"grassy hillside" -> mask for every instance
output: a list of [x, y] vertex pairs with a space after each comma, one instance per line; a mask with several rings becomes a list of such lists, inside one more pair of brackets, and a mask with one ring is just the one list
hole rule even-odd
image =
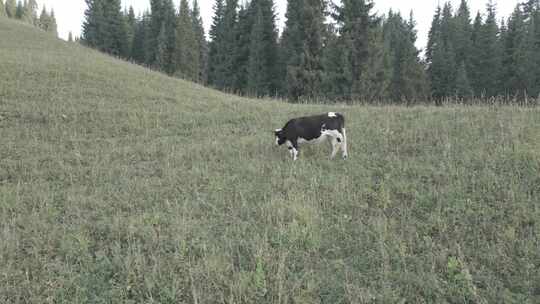
[[[72, 44], [56, 40], [32, 28], [0, 17], [0, 303], [540, 303], [540, 110], [532, 108], [504, 107], [363, 107], [292, 105], [270, 100], [259, 101], [240, 98], [167, 77]], [[299, 160], [293, 164], [284, 148], [275, 148], [271, 131], [291, 117], [336, 110], [346, 115], [350, 149], [349, 160], [328, 160], [329, 146], [302, 149]]]

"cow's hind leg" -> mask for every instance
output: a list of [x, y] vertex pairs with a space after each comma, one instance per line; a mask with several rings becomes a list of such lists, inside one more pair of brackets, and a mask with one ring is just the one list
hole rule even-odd
[[341, 144], [342, 156], [344, 159], [348, 158], [347, 146], [347, 142], [346, 129], [344, 128], [342, 128], [342, 142]]

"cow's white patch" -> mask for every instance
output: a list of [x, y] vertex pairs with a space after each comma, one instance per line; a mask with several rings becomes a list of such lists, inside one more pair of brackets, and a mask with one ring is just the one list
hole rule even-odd
[[281, 132], [283, 130], [281, 129], [277, 129], [275, 130], [276, 134], [277, 132]]
[[341, 142], [343, 138], [343, 137], [341, 133], [337, 130], [324, 130], [320, 132], [322, 133], [321, 137], [324, 136], [326, 136], [335, 139], [339, 138], [340, 140]]
[[328, 112], [328, 117], [336, 117], [337, 116], [335, 112]]
[[275, 139], [275, 143], [278, 147], [279, 145], [279, 137], [276, 136]]

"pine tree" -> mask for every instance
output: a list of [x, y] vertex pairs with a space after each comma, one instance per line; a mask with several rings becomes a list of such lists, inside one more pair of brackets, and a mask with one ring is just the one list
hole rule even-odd
[[[156, 67], [169, 74], [173, 74], [175, 70], [174, 63], [174, 57], [176, 30], [176, 16], [174, 6], [171, 0], [151, 0], [151, 10], [150, 33], [148, 37], [148, 65]], [[163, 49], [158, 52], [159, 44], [158, 38], [162, 34], [165, 40], [161, 41], [161, 46]], [[158, 60], [164, 60], [164, 62], [157, 62]]]
[[470, 60], [469, 79], [474, 92], [474, 95], [479, 97], [483, 94], [482, 90], [481, 75], [482, 55], [479, 51], [481, 47], [481, 33], [483, 25], [483, 21], [480, 12], [478, 12], [473, 23], [473, 28], [471, 37], [472, 45], [471, 47], [472, 51], [469, 58]]
[[322, 65], [323, 39], [325, 27], [324, 22], [324, 18], [325, 2], [321, 0], [306, 0], [301, 3], [298, 1], [290, 1], [287, 10], [287, 21], [284, 29], [282, 46], [284, 50], [283, 55], [285, 59], [286, 69], [285, 86], [287, 89], [287, 95], [292, 102], [301, 99], [319, 98], [322, 82], [325, 77]]
[[374, 5], [373, 1], [359, 0], [344, 0], [341, 7], [335, 7], [336, 12], [335, 18], [340, 28], [340, 36], [346, 59], [345, 64], [349, 67], [343, 70], [351, 74], [344, 77], [349, 80], [349, 90], [344, 93], [354, 99], [359, 97], [361, 93], [361, 86], [360, 81], [362, 78], [362, 73], [368, 68], [364, 65], [369, 55], [369, 38], [370, 32], [376, 26], [378, 21], [370, 12]]
[[526, 95], [532, 97], [538, 97], [540, 93], [540, 72], [539, 74], [540, 60], [538, 55], [540, 52], [540, 41], [538, 29], [538, 23], [540, 22], [540, 18], [537, 17], [535, 12], [531, 10], [530, 16], [527, 22], [527, 34], [520, 46], [518, 56], [517, 64], [518, 74], [522, 77]]
[[24, 0], [22, 7], [22, 9], [21, 20], [25, 22], [33, 25], [36, 24], [37, 16], [37, 12], [38, 6], [35, 0]]
[[399, 13], [395, 14], [390, 10], [388, 17], [384, 23], [383, 30], [385, 44], [385, 57], [388, 59], [386, 68], [388, 77], [388, 86], [389, 98], [396, 102], [405, 102], [410, 103], [420, 99], [424, 99], [427, 95], [426, 78], [423, 65], [419, 59], [419, 50], [416, 49], [415, 43], [417, 38], [415, 28], [416, 24], [412, 15], [412, 11], [409, 21], [405, 21]]
[[5, 0], [0, 0], [0, 17], [6, 16], [7, 15], [4, 3], [3, 1]]
[[121, 4], [120, 0], [111, 0], [103, 2], [104, 20], [104, 29], [101, 35], [106, 35], [106, 39], [103, 40], [102, 50], [110, 54], [121, 57], [127, 58], [128, 52], [128, 45], [127, 28], [125, 20], [121, 10]]
[[164, 23], [163, 23], [159, 34], [157, 40], [157, 49], [155, 54], [154, 67], [158, 69], [164, 71], [166, 68], [167, 63], [168, 65], [167, 45], [167, 41], [166, 28]]
[[431, 69], [431, 66], [433, 54], [433, 50], [435, 46], [435, 44], [437, 40], [440, 35], [441, 22], [441, 18], [442, 10], [440, 6], [438, 6], [434, 15], [428, 35], [428, 40], [426, 48], [426, 61], [430, 64], [429, 69]]
[[48, 31], [56, 37], [58, 37], [57, 22], [55, 16], [54, 10], [52, 9], [51, 8], [50, 19], [50, 26], [48, 27]]
[[223, 22], [225, 10], [224, 0], [216, 0], [214, 7], [214, 11], [213, 22], [211, 26], [210, 32], [210, 36], [211, 40], [209, 44], [209, 49], [208, 72], [207, 72], [209, 84], [214, 86], [218, 88], [224, 88], [221, 81], [221, 77], [222, 46], [221, 46], [223, 38]]
[[193, 3], [191, 13], [192, 13], [191, 17], [193, 24], [195, 36], [198, 42], [199, 56], [199, 73], [198, 82], [205, 83], [207, 82], [208, 51], [208, 45], [206, 40], [202, 18], [200, 14], [200, 8], [198, 4], [197, 0], [193, 0]]
[[275, 22], [274, 4], [273, 0], [256, 0], [251, 2], [247, 10], [245, 10], [244, 23], [240, 18], [238, 29], [239, 34], [238, 38], [237, 53], [243, 53], [245, 57], [243, 61], [237, 60], [236, 69], [237, 76], [245, 75], [246, 78], [243, 83], [238, 80], [243, 78], [237, 78], [238, 90], [257, 96], [265, 96], [277, 93], [279, 84], [277, 73], [278, 52], [277, 33]]
[[485, 22], [480, 29], [476, 49], [472, 51], [479, 55], [478, 65], [474, 67], [479, 72], [476, 82], [478, 85], [476, 93], [486, 94], [489, 97], [497, 95], [500, 91], [498, 87], [499, 83], [498, 82], [499, 78], [498, 73], [500, 72], [501, 56], [499, 45], [498, 36], [499, 30], [496, 19], [496, 12], [495, 5], [490, 0], [487, 6], [487, 10], [488, 14]]
[[132, 54], [131, 54], [133, 47], [133, 43], [136, 27], [137, 20], [136, 19], [134, 10], [132, 6], [131, 5], [128, 11], [128, 12], [124, 14], [126, 19], [126, 27], [127, 45], [126, 58], [132, 58]]
[[238, 0], [226, 0], [225, 4], [223, 0], [216, 0], [214, 18], [210, 33], [212, 40], [210, 44], [209, 75], [209, 80], [210, 84], [220, 89], [226, 89], [230, 90], [234, 88], [235, 80], [235, 57], [237, 41], [236, 36], [237, 14]]
[[192, 15], [188, 5], [187, 0], [181, 0], [176, 33], [176, 48], [175, 52], [176, 60], [175, 64], [176, 66], [176, 75], [180, 77], [194, 81], [197, 81], [199, 77], [200, 61], [199, 44], [194, 31], [193, 22], [191, 18]]
[[[104, 37], [105, 33], [104, 32], [105, 28], [104, 27], [105, 20], [104, 11], [102, 0], [85, 0], [86, 2], [87, 8], [84, 13], [85, 17], [82, 27], [82, 35], [81, 39], [84, 44], [88, 46], [93, 48], [102, 49], [103, 45]], [[45, 7], [41, 15], [43, 16], [45, 12]]]
[[38, 23], [40, 28], [45, 31], [47, 31], [47, 29], [50, 23], [50, 20], [45, 6], [44, 5], [40, 15]]
[[46, 32], [48, 32], [52, 34], [56, 37], [58, 36], [57, 29], [57, 25], [53, 10], [51, 10], [51, 13], [48, 13], [45, 6], [44, 6], [40, 15], [38, 23], [40, 28]]
[[500, 75], [505, 95], [523, 94], [527, 90], [526, 85], [526, 80], [523, 73], [519, 71], [520, 57], [522, 51], [521, 47], [524, 46], [524, 41], [527, 37], [527, 27], [525, 23], [525, 16], [520, 5], [517, 5], [507, 23], [506, 33], [502, 39], [503, 46], [502, 71]]
[[281, 90], [281, 94], [297, 100], [300, 95], [301, 91], [296, 89], [289, 81], [289, 79], [300, 63], [301, 55], [303, 51], [303, 38], [301, 22], [302, 14], [301, 10], [302, 6], [300, 1], [291, 0], [287, 2], [287, 7], [285, 16], [286, 20], [281, 38], [280, 47], [280, 75], [279, 79], [282, 79]]
[[465, 100], [473, 97], [473, 90], [469, 81], [467, 73], [465, 61], [461, 61], [461, 63], [458, 68], [456, 78], [456, 88], [455, 93], [456, 97], [461, 98], [459, 99]]
[[39, 26], [38, 23], [39, 23], [38, 12], [38, 5], [36, 1], [37, 0], [29, 0], [28, 3], [28, 9], [30, 13], [31, 23], [35, 26]]
[[455, 92], [457, 68], [456, 63], [456, 48], [454, 44], [456, 44], [456, 23], [452, 11], [452, 7], [449, 1], [444, 6], [440, 15], [437, 12], [432, 23], [436, 27], [431, 29], [430, 34], [430, 41], [428, 61], [429, 66], [428, 73], [431, 85], [432, 98], [433, 96], [438, 102], [446, 97], [453, 96]]
[[[148, 41], [148, 49], [147, 64], [151, 66], [159, 66], [161, 65], [155, 62], [158, 57], [158, 38], [161, 34], [165, 35], [164, 30], [162, 34], [163, 21], [163, 17], [162, 10], [164, 0], [150, 0], [151, 11], [150, 16], [150, 32], [147, 37]], [[163, 40], [161, 44], [165, 43]], [[166, 47], [163, 44], [162, 47]]]
[[163, 2], [162, 13], [163, 19], [163, 23], [165, 27], [166, 43], [166, 62], [163, 71], [170, 75], [174, 74], [176, 70], [175, 63], [176, 36], [177, 16], [172, 0], [166, 0]]
[[[254, 0], [246, 6], [241, 6], [238, 13], [238, 22], [236, 28], [236, 48], [234, 68], [235, 79], [234, 90], [246, 94], [247, 90], [248, 82], [249, 78], [248, 71], [251, 44], [252, 33], [257, 11], [257, 0]], [[253, 91], [248, 93], [253, 94]], [[258, 40], [261, 37], [257, 37]]]
[[[345, 51], [342, 45], [342, 39], [340, 39], [336, 25], [331, 23], [325, 32], [325, 46], [322, 57], [322, 64], [325, 72], [322, 85], [325, 98], [329, 100], [342, 100], [350, 98], [350, 85], [351, 81], [347, 77], [351, 75], [349, 66], [348, 65], [348, 56], [345, 56]], [[369, 47], [373, 52], [373, 46]], [[363, 92], [367, 92], [364, 89]]]
[[430, 71], [430, 77], [432, 95], [435, 99], [438, 102], [446, 98], [454, 95], [456, 84], [456, 76], [454, 72], [456, 64], [454, 51], [450, 45], [445, 45], [445, 44], [441, 36], [435, 40]]
[[6, 0], [5, 7], [5, 9], [6, 13], [9, 18], [16, 18], [17, 5], [16, 0]]
[[456, 62], [465, 62], [466, 73], [470, 66], [470, 59], [469, 57], [472, 49], [472, 27], [471, 22], [470, 11], [466, 0], [462, 0], [455, 19], [455, 29], [456, 33], [454, 42], [456, 53]]
[[267, 67], [265, 64], [264, 39], [263, 41], [264, 26], [262, 13], [260, 7], [258, 7], [251, 33], [251, 43], [249, 49], [249, 58], [247, 70], [247, 86], [246, 90], [248, 94], [255, 96], [261, 96], [268, 95], [268, 87], [265, 76], [268, 74]]
[[16, 19], [22, 19], [24, 14], [24, 8], [23, 3], [19, 0], [16, 7], [15, 16]]
[[147, 39], [150, 33], [150, 18], [151, 20], [150, 13], [146, 12], [141, 16], [140, 16], [136, 23], [134, 35], [131, 52], [131, 58], [136, 62], [140, 64], [144, 64], [149, 61], [147, 59], [148, 48], [147, 43], [149, 39]]

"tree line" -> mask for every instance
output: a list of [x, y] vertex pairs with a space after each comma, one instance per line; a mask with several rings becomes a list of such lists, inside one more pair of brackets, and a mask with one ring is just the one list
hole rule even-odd
[[277, 26], [274, 0], [253, 0], [239, 4], [239, 0], [214, 0], [214, 14], [207, 42], [197, 0], [190, 4], [185, 0], [176, 9], [172, 0], [150, 0], [150, 10], [136, 17], [132, 8], [122, 11], [120, 0], [86, 0], [87, 6], [83, 28], [82, 43], [100, 50], [153, 68], [174, 76], [198, 82], [218, 89], [243, 95], [284, 97], [293, 102], [305, 100], [409, 103], [429, 100], [437, 102], [447, 99], [487, 98], [497, 96], [524, 98], [539, 96], [540, 87], [540, 0], [529, 0], [519, 4], [509, 18], [498, 20], [495, 6], [490, 0], [487, 4], [485, 18], [479, 11], [473, 20], [466, 0], [455, 10], [449, 2], [436, 9], [429, 34], [428, 44], [423, 54], [415, 45], [417, 38], [416, 23], [412, 14], [405, 16], [391, 10], [382, 16], [373, 13], [374, 2], [369, 0], [344, 0], [338, 5], [326, 0], [288, 0], [285, 25], [280, 36]]
[[128, 10], [122, 11], [120, 0], [86, 0], [87, 8], [84, 21], [81, 40], [84, 44], [110, 54], [131, 60], [135, 62], [178, 77], [202, 83], [206, 83], [207, 44], [198, 2], [194, 0], [190, 7], [187, 0], [181, 0], [179, 9], [177, 11], [172, 0], [150, 0], [151, 11], [147, 11], [136, 17], [132, 6]]
[[511, 16], [507, 19], [497, 20], [496, 7], [491, 0], [487, 5], [487, 12], [485, 17], [478, 12], [473, 21], [466, 1], [462, 0], [458, 9], [454, 11], [450, 3], [438, 8], [433, 19], [426, 51], [426, 57], [433, 98], [439, 99], [449, 96], [456, 96], [460, 98], [505, 96], [514, 99], [522, 99], [528, 97], [538, 97], [540, 93], [540, 0], [529, 0], [516, 6]]
[[53, 9], [49, 13], [44, 5], [43, 8], [38, 18], [38, 3], [34, 0], [23, 0], [25, 1], [7, 0], [4, 4], [4, 0], [0, 0], [0, 16], [6, 16], [9, 18], [17, 19], [35, 26], [58, 37], [56, 20]]

